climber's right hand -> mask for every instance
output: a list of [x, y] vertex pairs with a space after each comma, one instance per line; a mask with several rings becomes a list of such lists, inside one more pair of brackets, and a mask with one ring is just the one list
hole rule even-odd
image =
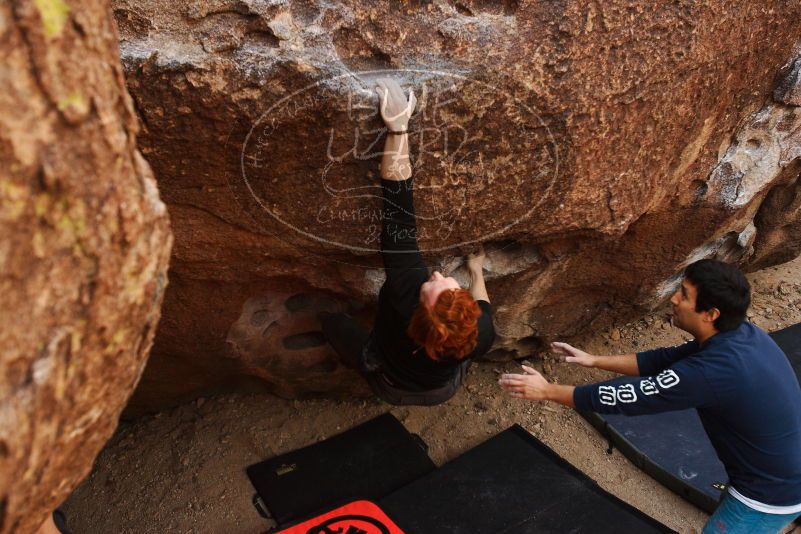
[[469, 271], [478, 273], [482, 272], [483, 267], [485, 260], [486, 255], [484, 250], [483, 245], [479, 245], [479, 246], [475, 251], [468, 255], [465, 263]]
[[413, 91], [410, 89], [408, 100], [400, 86], [396, 81], [390, 78], [378, 78], [375, 89], [379, 97], [379, 107], [383, 121], [390, 131], [408, 131], [408, 123], [416, 105], [416, 97]]

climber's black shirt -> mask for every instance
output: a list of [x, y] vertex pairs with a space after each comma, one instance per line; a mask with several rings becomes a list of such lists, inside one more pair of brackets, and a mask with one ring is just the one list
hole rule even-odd
[[430, 390], [446, 385], [457, 374], [459, 365], [467, 359], [474, 358], [487, 352], [493, 343], [495, 335], [491, 315], [491, 303], [481, 300], [477, 301], [482, 311], [478, 321], [479, 328], [477, 346], [464, 360], [448, 359], [435, 361], [428, 357], [424, 350], [407, 336], [406, 331], [415, 308], [418, 304], [420, 287], [429, 277], [428, 269], [418, 248], [413, 193], [413, 178], [403, 181], [381, 180], [384, 200], [381, 247], [386, 273], [386, 280], [380, 291], [378, 309], [374, 329], [375, 340], [379, 349], [383, 373], [395, 386], [412, 391]]

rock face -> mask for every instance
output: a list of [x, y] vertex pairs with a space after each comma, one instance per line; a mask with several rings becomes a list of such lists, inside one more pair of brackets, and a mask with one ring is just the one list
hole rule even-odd
[[682, 266], [692, 258], [716, 255], [756, 267], [795, 255], [799, 249], [782, 236], [798, 236], [798, 212], [777, 214], [778, 207], [798, 202], [798, 93], [797, 44], [801, 4], [777, 0], [759, 3], [622, 1], [578, 3], [443, 1], [380, 5], [362, 1], [175, 0], [167, 10], [161, 0], [114, 0], [128, 85], [144, 125], [139, 145], [157, 175], [177, 233], [169, 289], [151, 360], [131, 409], [154, 408], [218, 387], [241, 387], [246, 377], [257, 377], [281, 395], [350, 394], [357, 381], [340, 367], [321, 339], [312, 317], [326, 305], [360, 311], [367, 324], [382, 274], [376, 249], [380, 215], [377, 153], [383, 142], [373, 89], [375, 77], [391, 74], [418, 92], [418, 112], [411, 125], [421, 245], [430, 263], [464, 277], [459, 257], [481, 240], [489, 248], [488, 281], [499, 337], [493, 357], [506, 358], [535, 351], [547, 340], [636, 314], [663, 301]]
[[160, 200], [150, 168], [136, 148], [137, 119], [125, 88], [118, 50], [118, 36], [109, 4], [104, 1], [13, 0], [0, 4], [0, 306], [0, 533], [32, 533], [89, 471], [97, 454], [116, 428], [119, 415], [141, 375], [159, 318], [172, 239], [165, 207]]

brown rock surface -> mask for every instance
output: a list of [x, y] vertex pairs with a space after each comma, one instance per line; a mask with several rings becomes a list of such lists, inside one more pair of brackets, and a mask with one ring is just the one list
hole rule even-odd
[[[778, 223], [756, 214], [770, 190], [779, 204], [797, 192], [798, 110], [777, 90], [780, 72], [792, 76], [801, 4], [776, 0], [761, 3], [637, 1], [566, 3], [447, 1], [379, 5], [356, 0], [332, 4], [318, 1], [178, 0], [165, 9], [162, 0], [115, 0], [128, 85], [144, 123], [140, 146], [154, 169], [173, 218], [176, 242], [164, 312], [152, 359], [131, 409], [154, 408], [218, 387], [234, 387], [248, 376], [257, 376], [284, 396], [323, 391], [341, 396], [358, 382], [335, 365], [333, 354], [314, 345], [291, 349], [276, 340], [238, 342], [237, 335], [255, 336], [233, 325], [248, 323], [253, 301], [276, 312], [287, 295], [319, 301], [327, 297], [363, 311], [366, 321], [381, 278], [375, 231], [380, 223], [375, 152], [382, 142], [371, 81], [385, 70], [416, 90], [420, 101], [411, 128], [421, 243], [430, 261], [463, 277], [458, 257], [479, 240], [488, 243], [488, 286], [497, 314], [497, 359], [532, 352], [546, 340], [635, 315], [665, 298], [676, 273], [690, 258], [715, 255], [754, 265], [797, 253], [771, 237], [776, 223], [797, 235], [798, 218], [792, 215]], [[276, 328], [261, 335], [301, 335], [292, 312], [281, 312]]]
[[0, 259], [0, 533], [32, 533], [89, 471], [97, 454], [116, 428], [119, 415], [141, 374], [159, 318], [171, 243], [168, 217], [149, 167], [135, 147], [136, 116], [125, 88], [118, 50], [118, 36], [108, 2], [95, 0], [78, 3], [67, 0], [16, 0], [0, 3]]
[[795, 106], [801, 106], [801, 56], [794, 61], [786, 66], [782, 77], [774, 93], [774, 99], [778, 102]]

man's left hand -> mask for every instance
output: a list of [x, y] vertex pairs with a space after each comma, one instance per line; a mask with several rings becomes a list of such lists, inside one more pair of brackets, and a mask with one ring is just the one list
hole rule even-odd
[[503, 389], [512, 397], [533, 400], [549, 400], [549, 393], [550, 383], [544, 378], [542, 374], [530, 367], [523, 365], [522, 368], [525, 374], [503, 374], [498, 382]]

